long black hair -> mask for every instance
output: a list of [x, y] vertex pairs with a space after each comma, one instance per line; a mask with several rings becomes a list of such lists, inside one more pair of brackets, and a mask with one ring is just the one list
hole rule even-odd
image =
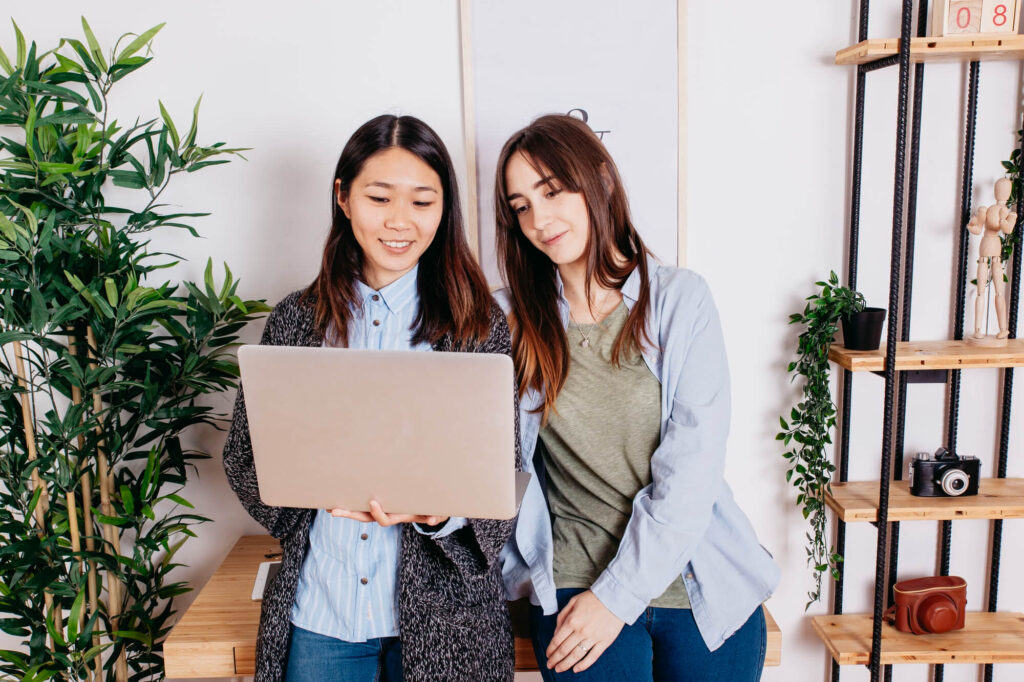
[[442, 217], [434, 239], [420, 258], [417, 281], [421, 309], [413, 325], [413, 343], [434, 343], [446, 333], [451, 334], [456, 346], [485, 339], [489, 331], [492, 299], [484, 276], [469, 248], [464, 229], [455, 170], [446, 148], [437, 133], [417, 117], [381, 115], [363, 124], [348, 141], [339, 157], [331, 187], [332, 225], [324, 248], [320, 272], [304, 294], [304, 298], [314, 303], [317, 329], [336, 345], [346, 345], [353, 304], [357, 299], [355, 281], [363, 275], [363, 253], [354, 236], [351, 223], [337, 202], [336, 183], [340, 180], [340, 191], [347, 194], [369, 157], [395, 147], [410, 151], [438, 174], [442, 187]]

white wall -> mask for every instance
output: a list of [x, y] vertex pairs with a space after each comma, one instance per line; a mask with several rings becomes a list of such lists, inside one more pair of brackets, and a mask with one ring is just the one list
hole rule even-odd
[[[735, 401], [728, 476], [737, 497], [783, 568], [783, 584], [768, 605], [784, 632], [783, 667], [765, 670], [765, 681], [824, 680], [828, 661], [803, 609], [811, 575], [804, 565], [804, 523], [783, 480], [784, 464], [774, 437], [777, 421], [797, 394], [784, 373], [797, 335], [785, 322], [811, 291], [813, 281], [844, 267], [854, 69], [832, 65], [834, 51], [856, 40], [854, 1], [791, 0], [780, 17], [779, 3], [690, 1], [689, 6], [689, 264], [709, 278], [722, 314], [732, 367]], [[417, 114], [437, 128], [462, 168], [457, 15], [452, 0], [367, 2], [182, 2], [157, 6], [118, 0], [92, 6], [88, 18], [102, 41], [168, 20], [156, 43], [156, 61], [123, 83], [119, 111], [155, 113], [158, 96], [175, 116], [187, 117], [197, 94], [205, 93], [199, 138], [253, 147], [249, 160], [188, 177], [169, 199], [189, 209], [214, 213], [197, 223], [207, 240], [197, 243], [178, 234], [158, 244], [191, 260], [173, 274], [198, 279], [206, 256], [229, 261], [245, 296], [277, 300], [313, 277], [328, 220], [328, 193], [333, 167], [343, 142], [359, 123], [383, 110]], [[958, 208], [965, 66], [935, 65], [927, 68], [913, 337], [923, 339], [948, 338], [953, 237]], [[860, 286], [872, 303], [886, 304], [893, 173], [896, 71], [892, 69], [869, 77]], [[179, 577], [201, 586], [239, 535], [258, 532], [227, 487], [218, 458], [223, 433], [196, 433], [196, 442], [214, 453], [186, 493], [212, 521], [177, 556], [189, 565]], [[975, 200], [986, 201], [1013, 142], [1022, 74], [1014, 63], [982, 64]], [[986, 475], [995, 469], [997, 386], [994, 370], [964, 374], [960, 451], [982, 456]], [[851, 479], [877, 478], [883, 380], [865, 375], [856, 379]], [[971, 608], [983, 606], [988, 523], [955, 523], [952, 570], [968, 579]], [[907, 451], [932, 450], [943, 440], [943, 388], [915, 385], [908, 413]], [[870, 608], [875, 533], [869, 525], [850, 525], [847, 555], [847, 611]], [[47, 45], [59, 35], [78, 35], [79, 2], [61, 1], [20, 7], [16, 17], [26, 34]], [[1024, 521], [1006, 522], [1000, 604], [1005, 609], [1024, 610], [1024, 588], [1013, 580], [1024, 568]], [[937, 523], [903, 524], [901, 577], [934, 573]], [[1024, 404], [1018, 379], [1009, 475], [1024, 476]], [[871, 34], [880, 37], [898, 33], [897, 3], [874, 3]], [[976, 666], [947, 666], [947, 681], [977, 680]], [[898, 667], [897, 680], [926, 680], [925, 666]], [[996, 680], [1020, 679], [1024, 665], [996, 667]], [[867, 680], [865, 668], [844, 669], [843, 680]], [[628, 96], [630, 82], [608, 84]], [[0, 31], [2, 44], [13, 44], [11, 32]]]

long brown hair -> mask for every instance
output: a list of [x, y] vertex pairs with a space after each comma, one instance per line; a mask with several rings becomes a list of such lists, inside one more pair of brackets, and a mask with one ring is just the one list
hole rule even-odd
[[521, 154], [544, 177], [551, 175], [565, 191], [582, 194], [587, 208], [589, 223], [585, 293], [589, 301], [591, 280], [595, 279], [603, 288], [620, 288], [634, 269], [639, 269], [640, 293], [613, 348], [612, 361], [617, 366], [623, 354], [638, 352], [651, 343], [646, 322], [650, 296], [647, 261], [648, 251], [632, 223], [626, 194], [615, 164], [600, 140], [583, 121], [567, 115], [544, 115], [513, 135], [505, 144], [498, 159], [495, 190], [497, 255], [502, 276], [510, 291], [514, 357], [520, 395], [530, 388], [543, 392], [543, 419], [547, 418], [566, 379], [569, 366], [568, 339], [559, 314], [555, 264], [527, 240], [508, 201], [505, 172], [512, 155]]
[[485, 340], [489, 332], [492, 300], [484, 275], [470, 251], [464, 231], [455, 170], [445, 146], [437, 134], [421, 120], [411, 116], [381, 115], [363, 124], [351, 137], [341, 153], [331, 185], [332, 225], [324, 248], [320, 272], [302, 296], [314, 304], [316, 329], [335, 345], [347, 345], [349, 323], [352, 318], [352, 307], [357, 301], [355, 281], [362, 277], [363, 254], [353, 233], [351, 222], [338, 205], [335, 184], [340, 181], [340, 192], [347, 192], [369, 158], [375, 154], [396, 147], [410, 151], [435, 171], [441, 180], [443, 209], [440, 224], [432, 242], [420, 258], [417, 279], [420, 308], [413, 325], [412, 343], [436, 343], [444, 334], [451, 334], [455, 347]]

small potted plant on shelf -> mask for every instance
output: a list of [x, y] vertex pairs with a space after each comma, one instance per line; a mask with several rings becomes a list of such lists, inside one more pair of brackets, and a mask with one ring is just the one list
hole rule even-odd
[[841, 316], [841, 325], [843, 333], [843, 344], [848, 350], [868, 351], [877, 350], [880, 345], [881, 334], [886, 314], [886, 310], [882, 308], [864, 306], [862, 294], [840, 286], [840, 289], [843, 296], [850, 294], [860, 297], [860, 309], [851, 311]]
[[878, 347], [885, 310], [866, 308], [863, 294], [841, 285], [835, 272], [831, 272], [828, 281], [816, 282], [822, 290], [808, 297], [804, 312], [790, 315], [790, 324], [804, 324], [805, 328], [798, 338], [797, 359], [788, 365], [787, 371], [803, 381], [801, 400], [790, 411], [789, 420], [780, 416], [781, 431], [775, 436], [788, 448], [783, 456], [787, 461], [786, 479], [798, 489], [797, 504], [812, 527], [807, 536], [808, 564], [814, 567], [815, 587], [808, 594], [807, 608], [820, 599], [822, 576], [826, 571], [838, 579], [838, 565], [843, 558], [826, 543], [827, 522], [825, 496], [831, 484], [831, 474], [835, 469], [825, 448], [832, 443], [830, 433], [835, 424], [836, 408], [829, 389], [830, 372], [829, 351], [841, 323], [844, 327], [844, 339], [848, 348], [852, 345], [859, 350], [872, 350]]

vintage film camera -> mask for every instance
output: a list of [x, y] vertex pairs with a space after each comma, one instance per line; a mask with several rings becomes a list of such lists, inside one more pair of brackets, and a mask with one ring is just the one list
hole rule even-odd
[[916, 496], [939, 497], [954, 497], [978, 494], [980, 459], [970, 456], [960, 457], [941, 446], [933, 455], [919, 452], [911, 463], [909, 480], [911, 494]]

